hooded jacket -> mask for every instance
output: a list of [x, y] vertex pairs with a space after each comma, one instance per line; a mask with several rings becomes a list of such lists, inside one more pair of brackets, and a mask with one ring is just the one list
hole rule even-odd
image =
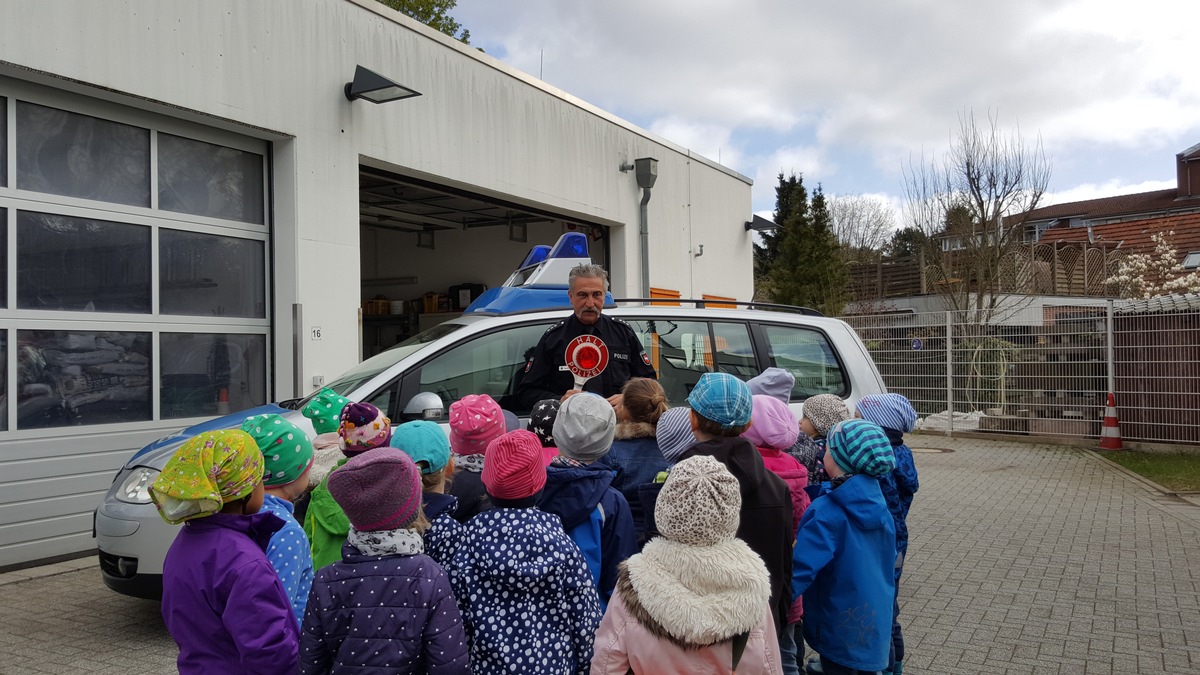
[[737, 536], [762, 558], [771, 577], [771, 590], [770, 603], [776, 624], [776, 633], [786, 624], [792, 598], [788, 585], [792, 575], [792, 553], [793, 533], [792, 498], [787, 486], [782, 479], [766, 469], [761, 455], [750, 442], [740, 437], [718, 437], [706, 442], [700, 443], [683, 453], [681, 460], [698, 455], [712, 456], [723, 464], [738, 481], [741, 488], [742, 506]]
[[456, 460], [456, 469], [452, 479], [447, 486], [447, 493], [455, 497], [458, 503], [454, 513], [454, 518], [464, 524], [480, 513], [491, 508], [491, 504], [482, 481], [482, 475], [480, 471], [474, 471], [466, 468], [460, 460]]
[[610, 468], [599, 463], [579, 467], [547, 466], [547, 482], [537, 502], [542, 511], [556, 515], [561, 519], [563, 528], [583, 554], [598, 590], [602, 610], [611, 595], [617, 579], [618, 565], [637, 551], [636, 534], [630, 509], [625, 497], [611, 486], [614, 476]]
[[915, 494], [919, 488], [918, 475], [911, 450], [903, 441], [903, 435], [895, 430], [883, 428], [892, 444], [897, 467], [890, 473], [880, 478], [880, 485], [889, 510], [892, 515], [896, 531], [897, 561], [895, 577], [899, 578], [908, 546], [908, 538], [907, 517]]
[[465, 622], [472, 669], [476, 675], [507, 673], [587, 673], [592, 654], [593, 640], [601, 617], [594, 583], [580, 551], [564, 532], [559, 517], [531, 508], [498, 508], [479, 514], [466, 525], [463, 539], [447, 570]]
[[[312, 490], [307, 511], [305, 515], [304, 530], [309, 539], [312, 553], [313, 568], [317, 570], [341, 560], [342, 547], [346, 540], [350, 524], [341, 507], [333, 498], [328, 488], [327, 480], [323, 480]], [[333, 469], [335, 471], [348, 461], [344, 456]]]
[[803, 623], [805, 639], [816, 652], [846, 667], [868, 671], [880, 671], [888, 665], [895, 586], [893, 567], [896, 554], [894, 525], [876, 478], [864, 475], [854, 475], [827, 494], [812, 502], [802, 520], [795, 549], [792, 585], [794, 593], [804, 597], [805, 617]]
[[290, 502], [273, 494], [265, 494], [262, 510], [275, 514], [285, 524], [271, 538], [266, 550], [268, 560], [276, 571], [293, 608], [298, 624], [302, 621], [314, 573], [310, 544], [301, 524], [293, 516], [294, 505]]
[[425, 492], [423, 496], [423, 510], [431, 524], [424, 534], [425, 553], [440, 565], [444, 567], [448, 565], [462, 537], [464, 526], [453, 517], [459, 502], [453, 495]]
[[782, 673], [773, 616], [768, 605], [770, 588], [769, 574], [759, 558], [739, 539], [730, 539], [711, 546], [691, 546], [659, 538], [647, 543], [645, 550], [622, 565], [615, 594], [597, 632], [591, 670], [592, 675], [624, 675], [628, 673], [729, 673], [732, 665], [734, 636], [748, 632], [746, 646], [735, 671], [741, 675]]
[[218, 513], [185, 522], [165, 557], [161, 611], [166, 627], [179, 646], [178, 671], [184, 675], [215, 673], [252, 674], [294, 674], [297, 667], [298, 627], [290, 604], [277, 575], [264, 552], [272, 535], [284, 526], [283, 521], [270, 512], [245, 516]]
[[630, 507], [636, 533], [640, 541], [648, 539], [647, 534], [650, 529], [639, 496], [639, 486], [652, 483], [659, 472], [667, 470], [671, 465], [663, 456], [658, 446], [655, 426], [644, 422], [627, 422], [617, 424], [615, 439], [606, 457], [607, 462], [618, 470], [612, 486], [623, 494]]
[[402, 674], [417, 673], [468, 675], [470, 671], [461, 616], [444, 570], [427, 555], [367, 555], [351, 544], [345, 544], [342, 560], [322, 569], [315, 577], [300, 640], [301, 675], [352, 673]]

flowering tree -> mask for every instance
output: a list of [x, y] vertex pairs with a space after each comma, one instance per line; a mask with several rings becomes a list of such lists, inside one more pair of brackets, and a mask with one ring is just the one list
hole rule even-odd
[[1200, 272], [1194, 271], [1185, 274], [1173, 241], [1174, 232], [1152, 234], [1155, 249], [1153, 253], [1137, 253], [1127, 255], [1115, 274], [1107, 279], [1108, 283], [1117, 285], [1122, 298], [1146, 298], [1177, 293], [1200, 293]]

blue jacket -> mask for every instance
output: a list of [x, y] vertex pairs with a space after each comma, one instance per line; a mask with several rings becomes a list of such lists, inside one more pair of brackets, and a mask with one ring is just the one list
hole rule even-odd
[[261, 511], [252, 515], [215, 514], [187, 521], [172, 544], [164, 561], [161, 611], [166, 627], [179, 646], [178, 672], [185, 675], [204, 675], [209, 673], [291, 675], [296, 671], [298, 626], [279, 579], [264, 553], [271, 536], [284, 525], [273, 513]]
[[445, 571], [430, 558], [423, 554], [382, 556], [366, 555], [350, 544], [343, 546], [343, 559], [319, 570], [314, 581], [300, 637], [300, 673], [304, 675], [322, 673], [419, 673], [469, 675], [470, 668], [462, 618]]
[[877, 672], [888, 666], [895, 585], [892, 568], [896, 554], [894, 526], [876, 478], [856, 474], [831, 492], [812, 502], [802, 519], [794, 550], [792, 580], [793, 593], [804, 598], [804, 637], [815, 651], [849, 668]]
[[499, 508], [483, 512], [466, 524], [464, 536], [448, 570], [466, 626], [474, 675], [521, 673], [588, 674], [595, 635], [601, 616], [595, 586], [579, 548], [567, 536], [558, 517], [532, 508]]
[[896, 577], [898, 578], [908, 546], [908, 530], [906, 521], [915, 493], [919, 488], [919, 480], [912, 453], [906, 444], [901, 442], [893, 445], [896, 462], [896, 468], [890, 473], [880, 478], [880, 485], [889, 510], [893, 518], [896, 534], [897, 557], [896, 562]]
[[441, 566], [448, 565], [462, 537], [464, 526], [453, 518], [458, 506], [458, 499], [452, 495], [426, 492], [423, 495], [423, 506], [424, 512], [431, 525], [424, 535], [425, 553]]
[[583, 554], [598, 590], [602, 609], [606, 606], [616, 584], [619, 564], [637, 552], [637, 539], [630, 508], [624, 496], [611, 486], [614, 477], [612, 469], [597, 463], [581, 467], [568, 467], [552, 465], [546, 468], [548, 479], [537, 504], [542, 511], [559, 516], [564, 529]]
[[272, 536], [266, 550], [266, 556], [278, 575], [290, 602], [298, 624], [302, 622], [306, 604], [314, 575], [313, 563], [309, 541], [301, 525], [293, 516], [293, 504], [285, 499], [265, 493], [262, 511], [273, 513], [284, 522], [284, 526]]
[[659, 472], [667, 470], [672, 464], [661, 455], [655, 436], [655, 426], [644, 423], [623, 423], [617, 425], [617, 437], [604, 459], [618, 470], [611, 486], [622, 493], [630, 507], [636, 533], [641, 541], [646, 540], [652, 524], [647, 524], [645, 513], [639, 498], [639, 486], [652, 483]]

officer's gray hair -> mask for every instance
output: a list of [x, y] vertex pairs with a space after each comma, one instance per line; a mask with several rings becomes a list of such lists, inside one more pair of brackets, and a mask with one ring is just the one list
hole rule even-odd
[[606, 292], [609, 287], [608, 278], [608, 274], [602, 266], [595, 264], [580, 264], [571, 269], [568, 276], [569, 285], [569, 289], [573, 289], [576, 278], [597, 278], [603, 280]]

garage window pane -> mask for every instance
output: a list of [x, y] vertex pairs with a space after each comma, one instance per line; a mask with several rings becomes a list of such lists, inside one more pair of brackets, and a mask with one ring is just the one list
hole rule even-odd
[[0, 308], [7, 307], [7, 231], [8, 227], [7, 214], [7, 209], [0, 207]]
[[149, 313], [151, 308], [150, 277], [150, 228], [136, 225], [24, 211], [17, 214], [17, 299], [19, 309], [36, 309], [108, 312]]
[[0, 187], [5, 187], [8, 185], [7, 178], [8, 154], [7, 149], [7, 99], [0, 96]]
[[[0, 330], [0, 391], [7, 392], [7, 330]], [[2, 414], [0, 414], [0, 431], [7, 430], [7, 406], [5, 406]]]
[[44, 331], [18, 330], [18, 429], [146, 421], [151, 419], [150, 376], [151, 334], [147, 332], [73, 331]]
[[159, 233], [160, 261], [160, 314], [265, 318], [265, 244], [259, 241], [161, 229]]
[[158, 146], [159, 208], [170, 211], [259, 224], [264, 223], [263, 160], [262, 155], [163, 133], [158, 133]]
[[161, 372], [160, 415], [162, 419], [212, 416], [266, 404], [266, 370], [265, 366], [266, 338], [261, 335], [164, 333], [160, 337]]
[[824, 334], [818, 331], [788, 326], [765, 325], [763, 331], [769, 345], [770, 365], [787, 370], [793, 374], [795, 381], [791, 397], [792, 401], [801, 401], [818, 394], [834, 394], [842, 396], [847, 394], [847, 378], [832, 348]]
[[16, 114], [17, 187], [26, 190], [146, 207], [150, 206], [150, 131], [146, 129], [29, 103], [18, 100]]

